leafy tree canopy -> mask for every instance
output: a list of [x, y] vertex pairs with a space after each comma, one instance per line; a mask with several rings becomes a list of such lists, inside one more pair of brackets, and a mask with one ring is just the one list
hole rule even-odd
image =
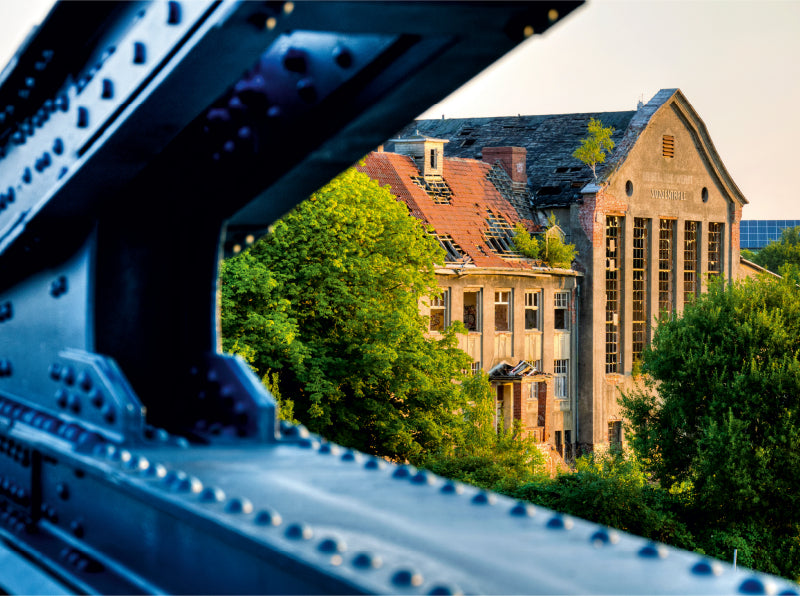
[[350, 168], [274, 225], [272, 232], [242, 254], [227, 261], [222, 268], [222, 306], [223, 348], [243, 355], [262, 377], [272, 371], [278, 373], [280, 393], [293, 401], [293, 415], [313, 431], [339, 443], [370, 453], [415, 460], [424, 452], [442, 451], [462, 440], [465, 416], [480, 386], [464, 382], [472, 360], [457, 347], [457, 322], [436, 338], [427, 336], [427, 318], [420, 315], [419, 305], [440, 292], [435, 280], [434, 263], [443, 263], [444, 252], [402, 203], [364, 174]]
[[718, 535], [722, 544], [737, 536], [753, 535], [752, 528], [758, 528], [758, 541], [782, 547], [760, 554], [759, 568], [796, 578], [800, 575], [800, 360], [800, 296], [791, 280], [762, 277], [726, 286], [719, 282], [672, 319], [660, 321], [650, 348], [644, 351], [642, 369], [651, 383], [622, 396], [621, 403], [633, 433], [632, 446], [665, 489], [688, 485], [690, 496], [710, 535]]
[[583, 138], [579, 147], [574, 151], [572, 155], [581, 162], [591, 167], [596, 182], [597, 179], [596, 164], [605, 162], [606, 151], [610, 151], [614, 148], [615, 144], [611, 137], [615, 129], [612, 127], [604, 127], [601, 121], [595, 118], [591, 118], [587, 128], [588, 132], [587, 137]]
[[751, 261], [773, 272], [782, 274], [786, 271], [790, 276], [797, 277], [800, 270], [800, 226], [791, 228], [786, 228], [782, 231], [780, 240], [772, 242], [757, 252], [743, 251], [742, 256]]

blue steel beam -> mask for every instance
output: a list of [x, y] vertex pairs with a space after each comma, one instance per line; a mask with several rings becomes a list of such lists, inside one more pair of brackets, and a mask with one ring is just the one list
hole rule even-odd
[[241, 360], [216, 353], [216, 264], [220, 256], [252, 243], [275, 219], [433, 103], [532, 33], [540, 33], [574, 9], [579, 2], [525, 3], [193, 2], [60, 3], [0, 77], [0, 535], [9, 549], [0, 550], [0, 587], [8, 592], [163, 593], [751, 593], [798, 590], [782, 580], [745, 571], [447, 481], [424, 472], [343, 449], [275, 418], [275, 403]]

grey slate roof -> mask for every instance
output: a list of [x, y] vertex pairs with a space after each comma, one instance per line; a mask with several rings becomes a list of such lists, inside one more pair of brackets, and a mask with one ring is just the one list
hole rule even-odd
[[[588, 122], [593, 117], [614, 128], [615, 149], [598, 168], [598, 178], [602, 180], [623, 160], [655, 111], [675, 93], [675, 89], [665, 89], [656, 94], [650, 102], [635, 111], [586, 113], [576, 114], [419, 120], [409, 124], [396, 137], [406, 137], [416, 134], [450, 140], [445, 146], [445, 156], [480, 159], [483, 147], [508, 146], [526, 147], [527, 151], [527, 171], [529, 188], [536, 208], [552, 207], [566, 205], [578, 199], [582, 188], [593, 180], [592, 170], [571, 155], [586, 135]], [[387, 143], [387, 150], [394, 150]]]

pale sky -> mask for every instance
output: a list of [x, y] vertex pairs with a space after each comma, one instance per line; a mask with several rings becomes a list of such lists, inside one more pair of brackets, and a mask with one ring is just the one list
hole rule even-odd
[[[488, 70], [422, 115], [429, 118], [559, 113], [634, 110], [638, 100], [648, 101], [660, 88], [680, 88], [702, 118], [729, 172], [750, 203], [743, 212], [744, 219], [800, 219], [800, 203], [793, 199], [794, 173], [800, 168], [793, 153], [800, 140], [800, 0], [592, 0], [542, 36], [534, 36]], [[52, 0], [0, 0], [0, 62], [5, 64], [33, 26], [45, 16]]]

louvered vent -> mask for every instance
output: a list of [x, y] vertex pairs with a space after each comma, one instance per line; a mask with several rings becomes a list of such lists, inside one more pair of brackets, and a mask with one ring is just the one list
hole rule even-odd
[[666, 158], [674, 158], [674, 149], [675, 143], [674, 136], [668, 135], [664, 135], [662, 138], [662, 156]]

